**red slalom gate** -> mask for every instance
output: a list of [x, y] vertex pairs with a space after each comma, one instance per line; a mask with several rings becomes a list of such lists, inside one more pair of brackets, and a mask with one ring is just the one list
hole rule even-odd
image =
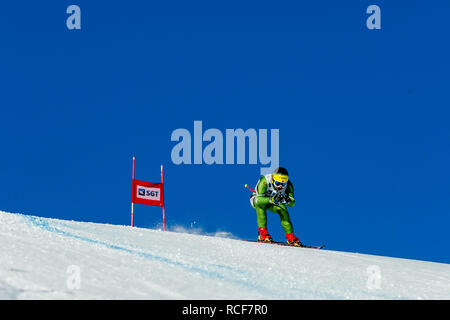
[[163, 231], [165, 231], [165, 215], [164, 194], [163, 171], [163, 167], [161, 164], [161, 182], [157, 183], [154, 183], [135, 179], [135, 157], [133, 157], [132, 182], [132, 190], [131, 213], [131, 226], [135, 225], [134, 224], [134, 204], [141, 204], [162, 207], [163, 223]]

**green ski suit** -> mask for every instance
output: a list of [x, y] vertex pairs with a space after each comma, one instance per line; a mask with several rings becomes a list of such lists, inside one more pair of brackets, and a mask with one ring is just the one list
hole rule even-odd
[[[267, 228], [267, 216], [266, 209], [279, 215], [281, 223], [285, 233], [288, 234], [293, 232], [293, 228], [288, 211], [285, 204], [279, 204], [277, 205], [270, 203], [270, 200], [273, 195], [273, 191], [271, 195], [270, 189], [265, 176], [262, 176], [259, 180], [256, 187], [256, 194], [252, 195], [251, 203], [253, 207], [256, 211], [258, 228]], [[294, 194], [294, 188], [292, 182], [289, 180], [285, 190], [286, 195], [290, 196], [291, 201], [286, 205], [291, 207], [295, 205]], [[269, 180], [272, 178], [270, 176]]]

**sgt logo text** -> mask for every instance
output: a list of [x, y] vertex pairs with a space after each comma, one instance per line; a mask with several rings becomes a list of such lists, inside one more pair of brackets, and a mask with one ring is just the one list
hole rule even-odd
[[137, 186], [137, 197], [143, 199], [154, 200], [159, 201], [160, 199], [160, 189], [158, 188], [154, 188], [139, 186]]
[[[270, 129], [270, 156], [268, 153], [268, 129], [257, 129], [250, 128], [245, 131], [242, 129], [225, 129], [225, 135], [221, 130], [214, 128], [210, 128], [203, 132], [203, 125], [202, 121], [194, 121], [193, 136], [189, 130], [183, 128], [179, 128], [173, 131], [171, 135], [171, 141], [179, 142], [172, 148], [171, 155], [171, 159], [174, 164], [178, 165], [183, 164], [187, 165], [194, 164], [220, 165], [225, 164], [230, 165], [235, 164], [245, 164], [248, 158], [248, 164], [254, 165], [258, 164], [259, 157], [259, 164], [267, 167], [261, 167], [260, 172], [263, 175], [272, 172], [279, 164], [279, 129]], [[205, 146], [203, 148], [203, 142], [210, 142]], [[193, 160], [192, 157], [192, 143], [193, 145]], [[225, 149], [224, 146], [224, 135], [225, 137]], [[235, 152], [236, 154], [236, 163], [235, 160]]]

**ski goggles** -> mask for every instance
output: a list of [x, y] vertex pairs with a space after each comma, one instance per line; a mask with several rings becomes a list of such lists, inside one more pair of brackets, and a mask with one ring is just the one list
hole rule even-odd
[[274, 180], [273, 183], [274, 186], [278, 188], [281, 188], [286, 186], [287, 184], [287, 182], [283, 182]]

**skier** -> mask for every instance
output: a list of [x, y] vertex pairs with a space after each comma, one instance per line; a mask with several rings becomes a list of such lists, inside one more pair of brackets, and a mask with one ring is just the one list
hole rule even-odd
[[253, 193], [250, 198], [250, 202], [252, 206], [256, 211], [258, 228], [259, 234], [258, 241], [265, 242], [274, 242], [267, 230], [267, 215], [266, 210], [276, 213], [280, 216], [281, 224], [286, 235], [288, 245], [302, 246], [302, 244], [299, 240], [293, 233], [293, 227], [286, 206], [292, 207], [295, 203], [294, 196], [294, 187], [288, 176], [288, 172], [285, 168], [279, 167], [274, 170], [272, 174], [268, 174], [260, 177], [255, 189], [256, 193]]

